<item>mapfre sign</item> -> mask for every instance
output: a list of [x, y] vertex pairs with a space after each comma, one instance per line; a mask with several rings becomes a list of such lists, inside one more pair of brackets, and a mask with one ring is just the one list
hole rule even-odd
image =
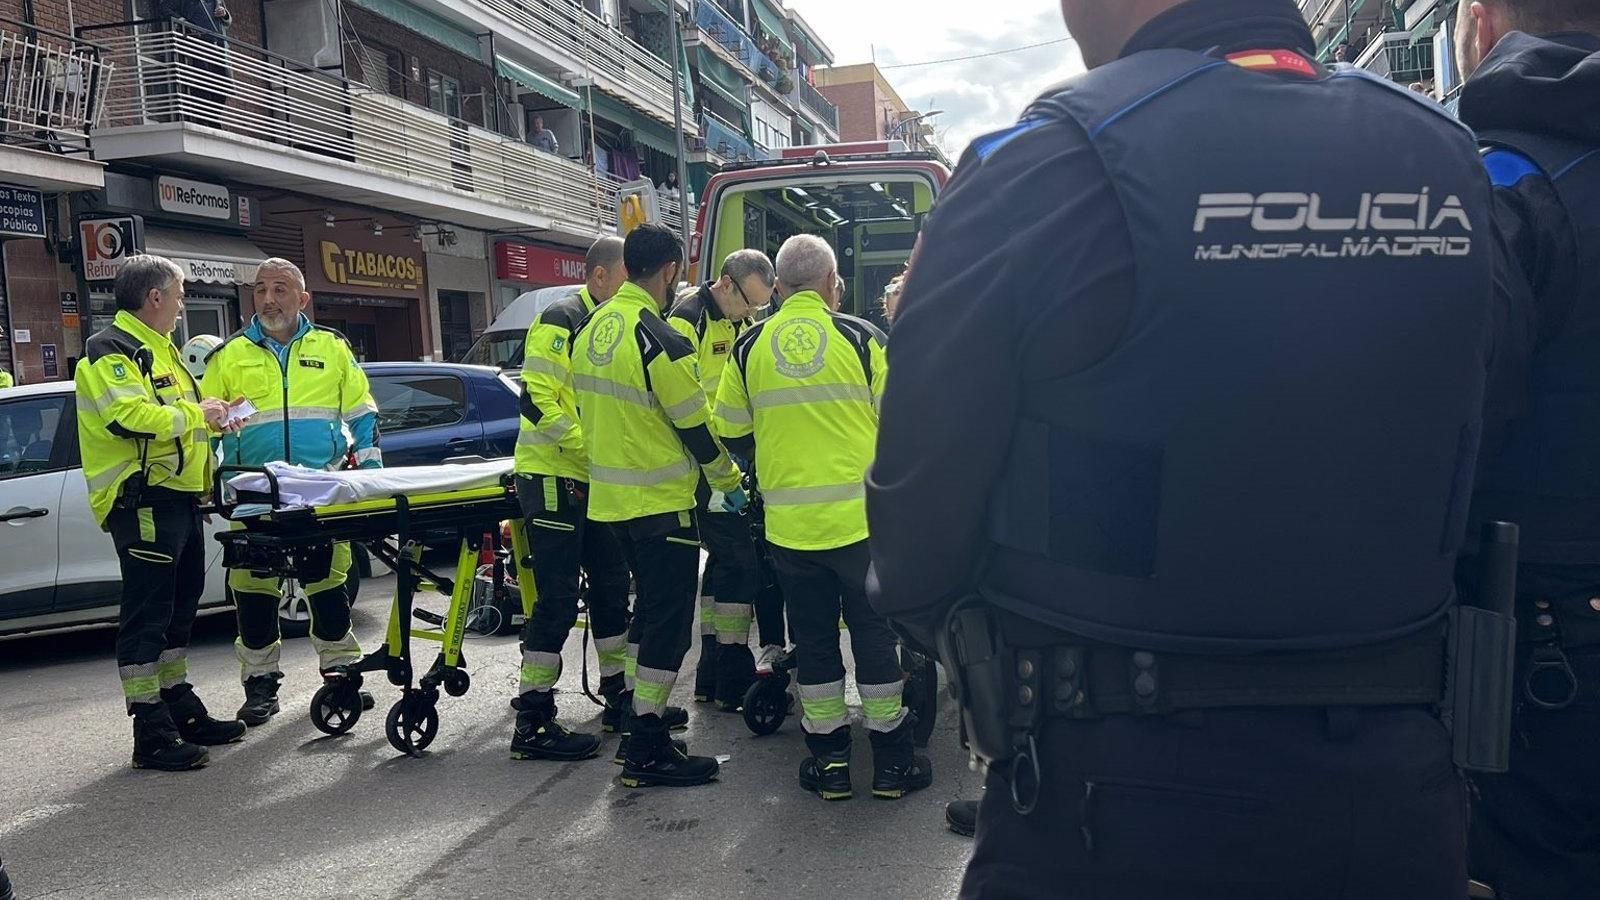
[[509, 241], [502, 241], [495, 246], [496, 275], [498, 279], [544, 286], [556, 286], [585, 282], [585, 263], [583, 255]]

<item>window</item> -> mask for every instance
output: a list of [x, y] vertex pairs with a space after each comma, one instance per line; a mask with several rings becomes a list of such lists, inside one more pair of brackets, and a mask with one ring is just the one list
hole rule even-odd
[[63, 414], [70, 395], [29, 398], [0, 404], [0, 479], [42, 472], [63, 467], [65, 463], [52, 465], [57, 456], [55, 444]]
[[457, 119], [462, 118], [461, 89], [459, 81], [452, 77], [429, 69], [427, 74], [429, 94], [429, 106], [436, 111]]
[[466, 413], [466, 386], [461, 379], [450, 376], [422, 375], [380, 375], [370, 378], [370, 389], [379, 408], [378, 425], [380, 433], [389, 433], [456, 424], [464, 420]]

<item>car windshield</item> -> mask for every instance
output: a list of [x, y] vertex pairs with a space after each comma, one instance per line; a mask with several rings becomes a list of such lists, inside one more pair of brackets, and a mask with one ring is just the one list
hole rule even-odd
[[464, 355], [460, 362], [472, 365], [492, 366], [504, 369], [518, 369], [522, 363], [526, 333], [513, 331], [499, 331], [484, 333]]

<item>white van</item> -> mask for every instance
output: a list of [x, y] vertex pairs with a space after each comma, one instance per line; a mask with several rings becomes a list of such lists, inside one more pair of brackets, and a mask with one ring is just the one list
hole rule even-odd
[[576, 284], [544, 288], [524, 293], [515, 299], [494, 321], [490, 326], [456, 362], [515, 370], [521, 368], [527, 331], [540, 313], [559, 300], [577, 293], [584, 285]]

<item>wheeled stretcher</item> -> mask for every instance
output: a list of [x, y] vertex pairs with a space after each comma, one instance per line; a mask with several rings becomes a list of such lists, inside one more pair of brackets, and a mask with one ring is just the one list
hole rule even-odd
[[[437, 707], [440, 689], [454, 698], [464, 695], [471, 685], [462, 649], [479, 561], [487, 538], [501, 566], [508, 556], [515, 566], [529, 555], [509, 461], [477, 465], [473, 477], [462, 479], [464, 467], [449, 465], [390, 470], [387, 483], [361, 472], [311, 473], [275, 465], [264, 468], [224, 466], [217, 473], [213, 498], [217, 512], [240, 526], [218, 534], [225, 567], [247, 569], [261, 576], [293, 577], [305, 584], [328, 577], [334, 541], [359, 541], [395, 571], [396, 584], [384, 644], [358, 661], [323, 673], [325, 682], [312, 698], [311, 717], [316, 728], [332, 736], [348, 732], [362, 715], [360, 690], [365, 673], [382, 671], [403, 693], [386, 715], [386, 736], [394, 749], [415, 757], [435, 739], [439, 726]], [[422, 539], [453, 533], [459, 548], [454, 577], [443, 577], [424, 567]], [[433, 590], [451, 598], [443, 617], [413, 607], [418, 590]], [[419, 678], [413, 655], [414, 639], [440, 643], [440, 652]], [[516, 578], [525, 615], [537, 600], [532, 576]], [[502, 548], [501, 522], [512, 521], [512, 553]], [[300, 491], [306, 478], [316, 481], [310, 496]], [[330, 496], [348, 501], [319, 505], [316, 501]], [[429, 483], [448, 486], [445, 490], [428, 490]], [[432, 627], [414, 627], [414, 618]]]

